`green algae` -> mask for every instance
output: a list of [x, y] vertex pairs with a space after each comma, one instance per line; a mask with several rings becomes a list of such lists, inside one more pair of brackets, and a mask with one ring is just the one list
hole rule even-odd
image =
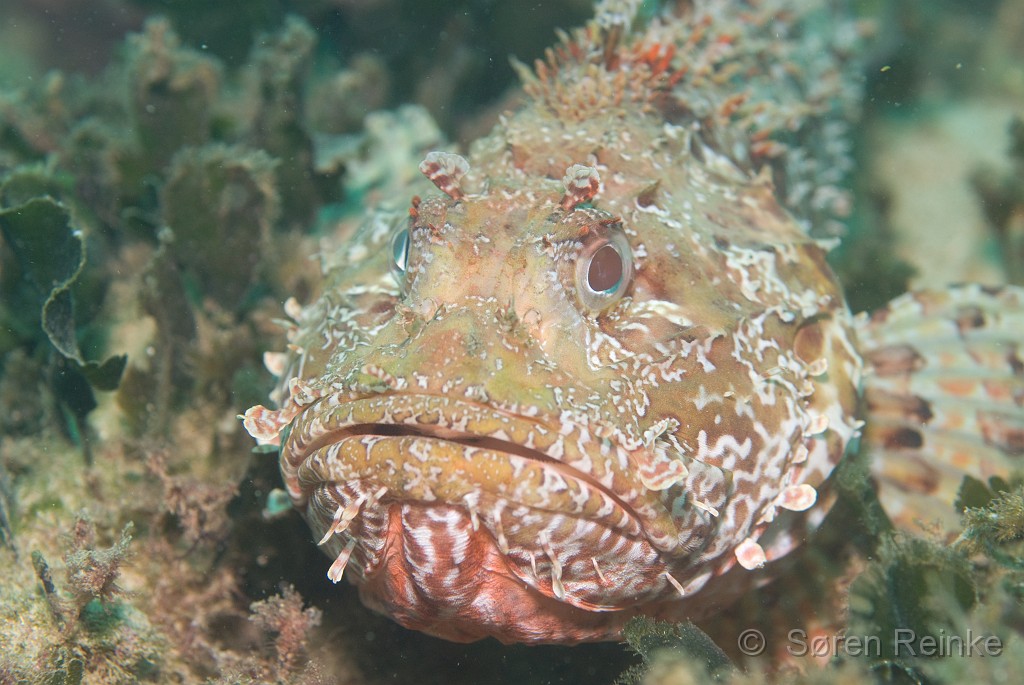
[[[0, 124], [4, 243], [2, 330], [0, 454], [4, 468], [4, 540], [11, 554], [0, 560], [5, 579], [1, 603], [5, 621], [0, 637], [2, 678], [35, 682], [240, 681], [317, 682], [293, 643], [283, 663], [273, 648], [250, 653], [250, 646], [301, 638], [289, 622], [311, 614], [280, 612], [236, 598], [272, 596], [279, 576], [264, 576], [232, 527], [249, 518], [259, 524], [262, 499], [237, 503], [238, 485], [255, 460], [235, 418], [240, 402], [255, 403], [265, 397], [270, 382], [259, 357], [279, 333], [274, 323], [285, 295], [310, 290], [306, 261], [312, 247], [296, 232], [328, 199], [340, 197], [339, 169], [322, 175], [312, 169], [312, 142], [303, 111], [314, 32], [299, 19], [265, 38], [258, 67], [229, 82], [219, 61], [181, 43], [167, 20], [152, 19], [93, 85], [55, 75], [44, 86], [0, 97]], [[46, 310], [57, 345], [93, 354], [125, 343], [133, 350], [119, 383], [96, 383], [116, 393], [91, 397], [65, 431], [95, 458], [85, 463], [58, 438], [53, 426], [69, 423], [61, 406], [72, 399], [67, 381], [51, 382], [69, 373], [44, 353], [43, 304], [51, 281], [65, 288], [77, 306]], [[105, 543], [73, 544], [57, 534], [87, 506]], [[232, 651], [218, 646], [218, 626], [248, 621], [249, 615], [264, 617]], [[134, 543], [109, 535], [134, 520]], [[6, 244], [31, 228], [37, 242]], [[246, 591], [236, 569], [253, 568]], [[250, 538], [266, 557], [262, 530]], [[324, 181], [312, 195], [308, 184], [314, 176]], [[66, 272], [34, 274], [35, 266]], [[282, 608], [290, 607], [297, 594], [286, 594]], [[224, 580], [211, 589], [209, 573]]]
[[[23, 273], [41, 292], [48, 292], [41, 308], [41, 326], [52, 345], [65, 357], [75, 362], [78, 369], [94, 387], [100, 390], [112, 390], [117, 387], [127, 359], [123, 355], [111, 357], [101, 362], [86, 361], [83, 357], [77, 340], [73, 298], [71, 287], [85, 266], [86, 258], [80, 233], [73, 227], [70, 214], [66, 207], [49, 197], [37, 196], [27, 201], [0, 210], [0, 228], [14, 253]], [[6, 194], [6, 184], [0, 190]]]
[[[89, 296], [88, 279], [80, 279], [87, 265], [85, 238], [70, 206], [59, 199], [68, 194], [69, 179], [39, 165], [17, 166], [0, 180], [0, 250], [6, 247], [9, 252], [0, 253], [0, 262], [6, 262], [8, 274], [0, 284], [6, 306], [0, 309], [0, 325], [16, 334], [9, 344], [26, 349], [39, 348], [43, 338], [64, 358], [52, 358], [47, 365], [51, 370], [50, 384], [67, 432], [89, 455], [80, 438], [80, 424], [95, 405], [93, 390], [109, 391], [117, 387], [127, 361], [125, 355], [115, 355], [99, 361], [85, 359], [79, 341], [84, 324], [76, 311], [76, 294]], [[47, 356], [37, 351], [36, 357]]]
[[694, 675], [711, 682], [728, 682], [736, 673], [736, 667], [725, 653], [710, 637], [694, 624], [689, 622], [676, 624], [658, 622], [646, 617], [637, 617], [628, 622], [623, 634], [628, 645], [641, 659], [641, 663], [622, 674], [616, 681], [617, 685], [632, 685], [643, 682], [644, 677], [655, 665], [671, 661], [684, 662]]
[[946, 634], [956, 634], [956, 618], [970, 612], [977, 600], [977, 589], [966, 558], [926, 540], [897, 536], [886, 538], [878, 549], [877, 557], [851, 586], [849, 634], [863, 637], [879, 648], [864, 655], [881, 674], [896, 670], [913, 675], [919, 670], [917, 662], [920, 657], [900, 643], [901, 638], [912, 636], [915, 643], [928, 638], [935, 639]]

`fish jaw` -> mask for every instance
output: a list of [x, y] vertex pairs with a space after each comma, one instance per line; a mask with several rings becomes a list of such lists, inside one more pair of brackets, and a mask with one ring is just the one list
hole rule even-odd
[[[628, 452], [607, 442], [596, 455], [583, 444], [592, 439], [589, 427], [563, 417], [558, 425], [547, 425], [527, 407], [517, 412], [498, 410], [482, 404], [431, 395], [392, 394], [339, 403], [324, 397], [298, 417], [282, 447], [281, 470], [293, 500], [330, 556], [346, 555], [344, 564], [367, 602], [407, 626], [463, 642], [489, 636], [511, 642], [570, 642], [611, 637], [621, 620], [601, 614], [619, 612], [655, 599], [665, 591], [665, 561], [644, 532], [642, 517], [621, 486], [633, 464]], [[634, 486], [634, 497], [642, 500], [646, 494]]]

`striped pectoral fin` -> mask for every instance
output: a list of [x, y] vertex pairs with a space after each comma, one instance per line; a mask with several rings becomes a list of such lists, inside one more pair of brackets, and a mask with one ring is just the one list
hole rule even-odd
[[960, 521], [952, 504], [965, 475], [983, 479], [1024, 471], [1024, 289], [1009, 286], [997, 289], [960, 285], [946, 290], [906, 294], [870, 317], [861, 317], [859, 335], [870, 372], [864, 381], [867, 424], [862, 446], [870, 452], [883, 506], [898, 526], [909, 527], [938, 523], [945, 531], [956, 531]]

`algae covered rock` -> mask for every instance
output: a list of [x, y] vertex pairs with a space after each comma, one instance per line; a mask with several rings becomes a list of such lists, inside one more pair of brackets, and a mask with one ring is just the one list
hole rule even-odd
[[220, 73], [217, 64], [196, 51], [183, 47], [167, 20], [153, 19], [146, 23], [144, 32], [131, 38], [129, 42], [131, 53], [128, 104], [136, 140], [140, 147], [142, 169], [161, 169], [181, 147], [203, 144], [210, 136], [212, 114], [220, 83]]
[[161, 193], [161, 203], [164, 220], [173, 233], [171, 251], [204, 296], [211, 297], [227, 310], [237, 309], [257, 278], [262, 255], [266, 252], [270, 230], [279, 213], [279, 198], [274, 178], [276, 162], [264, 152], [215, 144], [201, 148], [185, 148], [174, 158]]

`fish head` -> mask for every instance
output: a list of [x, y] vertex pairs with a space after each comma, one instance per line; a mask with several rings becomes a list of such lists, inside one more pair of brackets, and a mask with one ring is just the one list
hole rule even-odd
[[[320, 301], [304, 312], [295, 338], [305, 363], [291, 368], [309, 386], [282, 441], [281, 467], [290, 495], [335, 563], [328, 575], [337, 582], [345, 568], [367, 603], [408, 626], [461, 642], [491, 636], [507, 642], [568, 642], [612, 637], [630, 615], [677, 604], [735, 566], [761, 563], [749, 550], [780, 508], [807, 509], [850, 436], [805, 445], [825, 413], [843, 414], [838, 395], [812, 366], [826, 356], [850, 362], [830, 316], [845, 311], [826, 284], [790, 300], [765, 302], [789, 258], [779, 250], [736, 245], [666, 224], [658, 212], [629, 211], [623, 199], [592, 205], [593, 176], [583, 167], [568, 172], [561, 186], [544, 176], [530, 183], [495, 183], [472, 195], [439, 183], [446, 194], [415, 202], [407, 218], [364, 226]], [[792, 253], [793, 269], [817, 273], [819, 248], [804, 240]], [[788, 528], [778, 554], [793, 545]]]

